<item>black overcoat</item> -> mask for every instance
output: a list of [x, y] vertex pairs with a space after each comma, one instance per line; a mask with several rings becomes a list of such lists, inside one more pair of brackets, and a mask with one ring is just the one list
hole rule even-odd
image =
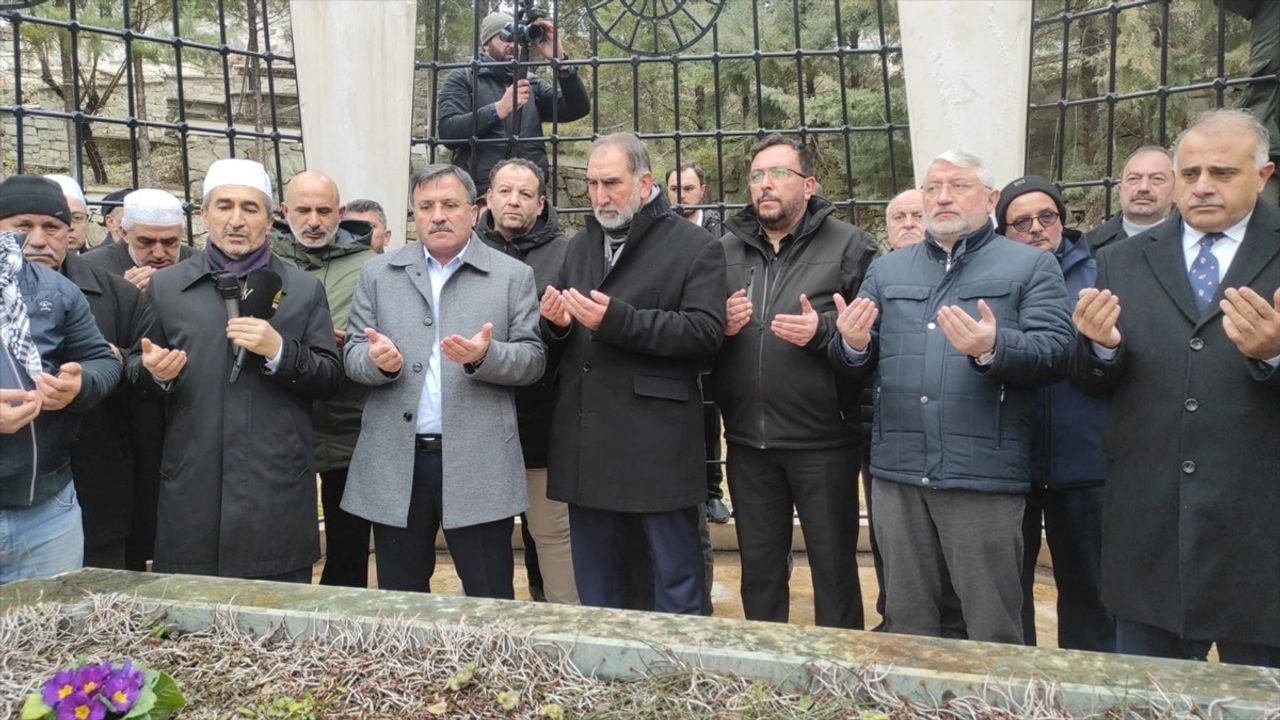
[[[250, 352], [236, 384], [228, 383], [234, 357], [225, 330], [229, 315], [215, 287], [204, 252], [155, 274], [148, 289], [156, 319], [148, 336], [160, 346], [185, 350], [189, 361], [169, 388], [169, 419], [161, 469], [155, 559], [156, 571], [257, 578], [292, 571], [311, 565], [319, 556], [315, 474], [312, 450], [312, 401], [331, 397], [343, 378], [324, 289], [317, 278], [272, 258], [269, 267], [283, 277], [283, 298], [270, 323], [285, 340], [276, 374], [264, 374], [264, 359]], [[148, 372], [142, 370], [139, 379], [155, 388]]]
[[1098, 360], [1083, 337], [1077, 342], [1073, 375], [1082, 388], [1111, 395], [1103, 446], [1108, 471], [1103, 526], [1103, 601], [1119, 617], [1163, 628], [1189, 639], [1237, 641], [1280, 646], [1280, 440], [1280, 371], [1244, 357], [1224, 333], [1222, 311], [1216, 306], [1226, 288], [1248, 286], [1270, 301], [1280, 284], [1280, 209], [1259, 200], [1237, 252], [1221, 282], [1211, 312], [1201, 317], [1193, 300], [1186, 269], [1181, 218], [1176, 213], [1152, 230], [1116, 243], [1099, 255], [1098, 286], [1116, 292], [1122, 307], [1119, 324], [1123, 342], [1113, 363]]
[[549, 498], [591, 508], [624, 512], [662, 512], [690, 507], [707, 499], [702, 401], [697, 377], [716, 354], [723, 337], [726, 290], [726, 262], [722, 245], [708, 232], [674, 214], [660, 192], [634, 218], [625, 247], [612, 269], [606, 270], [602, 230], [594, 218], [571, 240], [557, 287], [587, 293], [594, 288], [612, 298], [600, 328], [593, 333], [575, 321], [564, 338], [543, 323], [544, 337], [561, 348], [559, 393], [552, 428], [548, 466]]
[[[130, 532], [134, 519], [135, 456], [129, 431], [133, 424], [132, 405], [133, 393], [129, 383], [123, 379], [98, 405], [82, 414], [78, 436], [71, 448], [72, 472], [82, 512], [86, 548], [98, 548], [124, 539]], [[69, 253], [64, 261], [63, 274], [79, 288], [87, 300], [96, 325], [106, 340], [117, 347], [126, 358], [138, 352], [137, 345], [152, 323], [151, 311], [145, 296], [130, 283], [84, 261], [81, 256]], [[159, 445], [159, 436], [151, 440]]]

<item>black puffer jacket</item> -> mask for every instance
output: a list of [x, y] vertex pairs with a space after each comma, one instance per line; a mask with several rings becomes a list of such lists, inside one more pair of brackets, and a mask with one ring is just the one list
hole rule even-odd
[[[556, 210], [548, 202], [530, 232], [507, 241], [494, 227], [492, 214], [488, 211], [483, 213], [475, 229], [480, 238], [488, 245], [527, 264], [533, 269], [539, 298], [547, 286], [555, 283], [559, 275], [569, 243], [560, 230]], [[516, 389], [517, 422], [526, 468], [546, 468], [551, 422], [556, 400], [558, 372], [557, 357], [549, 354], [544, 375], [536, 384]], [[557, 352], [558, 345], [548, 349], [553, 353]]]
[[[858, 442], [860, 423], [858, 400], [861, 382], [837, 376], [827, 362], [825, 347], [836, 332], [833, 292], [851, 300], [857, 293], [878, 246], [872, 236], [835, 218], [831, 203], [816, 196], [812, 198], [796, 232], [781, 243], [781, 252], [776, 255], [761, 230], [754, 208], [749, 207], [724, 221], [729, 292], [747, 288], [755, 311], [750, 321], [736, 336], [726, 337], [713, 368], [714, 397], [723, 414], [727, 441], [752, 447], [793, 449], [834, 447]], [[769, 327], [774, 315], [801, 313], [799, 297], [803, 292], [820, 316], [818, 331], [804, 349], [776, 336]]]
[[[954, 488], [1003, 493], [1024, 493], [1030, 490], [1032, 411], [1038, 388], [1067, 376], [1066, 359], [1074, 337], [1069, 304], [1061, 270], [1054, 255], [996, 234], [989, 221], [983, 228], [959, 240], [950, 254], [932, 239], [885, 255], [873, 263], [858, 295], [872, 299], [880, 311], [867, 354], [855, 359], [848, 355], [839, 336], [827, 348], [834, 367], [860, 379], [874, 378], [875, 412], [871, 456], [872, 475], [879, 478], [923, 487]], [[956, 305], [977, 319], [977, 302], [984, 299], [998, 321], [995, 355], [985, 368], [954, 348], [935, 319], [942, 306]]]
[[[439, 93], [437, 115], [437, 133], [444, 145], [453, 151], [452, 163], [466, 170], [472, 177], [481, 195], [488, 189], [490, 169], [503, 159], [517, 156], [511, 142], [493, 141], [509, 137], [511, 118], [499, 119], [495, 106], [512, 83], [512, 63], [496, 63], [482, 52], [473, 67], [453, 69], [446, 77]], [[527, 77], [531, 86], [530, 101], [521, 110], [518, 135], [522, 138], [543, 137], [542, 123], [555, 121], [565, 123], [585, 117], [590, 112], [590, 99], [575, 66], [560, 69], [556, 87], [531, 73]], [[549, 170], [544, 140], [520, 140], [518, 157], [534, 162], [547, 174]], [[473, 147], [472, 138], [480, 140]]]

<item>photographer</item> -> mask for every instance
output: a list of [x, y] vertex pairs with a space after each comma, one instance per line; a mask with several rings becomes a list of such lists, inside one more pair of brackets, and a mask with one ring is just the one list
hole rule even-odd
[[[589, 97], [575, 67], [560, 67], [556, 71], [558, 78], [554, 85], [537, 77], [524, 66], [528, 48], [533, 48], [542, 58], [563, 61], [565, 56], [557, 31], [541, 10], [517, 10], [518, 24], [511, 14], [497, 12], [487, 15], [480, 24], [478, 61], [467, 68], [458, 68], [448, 74], [439, 95], [437, 135], [452, 152], [452, 163], [467, 171], [477, 182], [477, 192], [486, 193], [491, 169], [503, 158], [518, 157], [535, 162], [549, 178], [545, 143], [541, 140], [524, 140], [542, 136], [542, 120], [573, 121], [586, 116], [590, 109]], [[494, 139], [520, 137], [518, 149], [513, 141], [497, 143]], [[522, 76], [517, 80], [513, 73], [518, 67]], [[527, 46], [521, 54], [521, 40]]]

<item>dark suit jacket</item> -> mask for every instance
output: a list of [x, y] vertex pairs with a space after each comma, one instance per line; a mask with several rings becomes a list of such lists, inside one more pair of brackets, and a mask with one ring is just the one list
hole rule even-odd
[[[134, 510], [133, 493], [135, 481], [134, 453], [130, 440], [132, 391], [127, 381], [123, 381], [102, 402], [82, 415], [79, 434], [71, 449], [72, 471], [82, 511], [86, 548], [97, 548], [123, 539], [130, 532]], [[80, 255], [68, 254], [62, 268], [64, 275], [78, 286], [87, 299], [96, 324], [103, 337], [127, 356], [136, 355], [139, 350], [138, 343], [151, 326], [152, 314], [145, 296], [130, 283], [84, 261]], [[161, 438], [157, 435], [151, 441], [158, 447]]]
[[[127, 244], [123, 242], [114, 242], [109, 244], [95, 247], [81, 255], [81, 259], [90, 264], [103, 268], [116, 275], [123, 276], [125, 271], [136, 266], [128, 251]], [[184, 243], [179, 250], [179, 262], [188, 259], [196, 251]]]
[[1237, 641], [1280, 646], [1280, 441], [1280, 371], [1244, 357], [1226, 336], [1217, 303], [1226, 288], [1248, 286], [1270, 301], [1280, 284], [1280, 210], [1260, 200], [1255, 206], [1246, 235], [1222, 281], [1211, 311], [1202, 318], [1192, 298], [1182, 244], [1182, 220], [1176, 213], [1158, 227], [1104, 249], [1099, 258], [1098, 287], [1110, 289], [1120, 297], [1122, 343], [1113, 362], [1099, 360], [1084, 337], [1077, 344], [1073, 374], [1082, 387], [1111, 397], [1103, 444], [1107, 473], [1103, 528], [1103, 600], [1119, 617], [1159, 627], [1190, 639]]
[[1083, 238], [1095, 254], [1103, 248], [1127, 237], [1123, 226], [1122, 213], [1118, 212], [1107, 221], [1084, 234]]
[[688, 508], [707, 499], [702, 401], [697, 377], [713, 358], [723, 339], [727, 267], [723, 247], [709, 233], [673, 213], [661, 192], [633, 219], [625, 248], [612, 269], [606, 270], [602, 230], [594, 218], [571, 240], [557, 287], [587, 293], [594, 288], [611, 297], [602, 325], [594, 333], [575, 322], [564, 336], [543, 323], [544, 337], [561, 349], [559, 394], [552, 427], [548, 467], [549, 497], [590, 508], [626, 512], [657, 512]]

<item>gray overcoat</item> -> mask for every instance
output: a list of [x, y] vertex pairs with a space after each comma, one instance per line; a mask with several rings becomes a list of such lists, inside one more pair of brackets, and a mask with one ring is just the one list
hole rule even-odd
[[[411, 492], [415, 451], [416, 415], [430, 360], [432, 344], [452, 333], [471, 338], [487, 321], [493, 324], [491, 345], [483, 364], [471, 371], [441, 355], [443, 438], [443, 526], [452, 529], [512, 517], [524, 511], [528, 505], [525, 474], [516, 422], [514, 387], [535, 383], [544, 371], [545, 350], [537, 331], [539, 313], [532, 269], [491, 249], [473, 235], [460, 257], [462, 264], [441, 289], [440, 328], [435, 325], [431, 304], [432, 293], [423, 244], [415, 242], [369, 261], [362, 269], [349, 314], [344, 359], [349, 378], [371, 387], [342, 503], [342, 509], [376, 523], [405, 528]], [[373, 328], [392, 339], [405, 359], [399, 372], [388, 376], [370, 362], [365, 328]]]

